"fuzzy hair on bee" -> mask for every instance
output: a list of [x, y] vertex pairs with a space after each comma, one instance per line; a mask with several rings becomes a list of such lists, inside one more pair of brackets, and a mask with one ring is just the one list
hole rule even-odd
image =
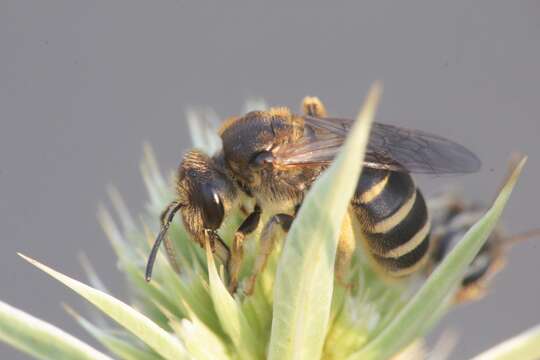
[[[219, 131], [223, 149], [211, 157], [196, 150], [189, 151], [184, 157], [179, 167], [176, 185], [176, 197], [164, 211], [161, 220], [161, 229], [154, 244], [147, 265], [146, 279], [150, 280], [154, 261], [161, 242], [169, 243], [166, 234], [175, 214], [180, 213], [186, 230], [192, 240], [203, 246], [207, 243], [227, 269], [230, 291], [235, 292], [239, 284], [239, 271], [243, 258], [244, 241], [262, 224], [262, 229], [257, 253], [251, 275], [244, 280], [243, 289], [248, 294], [252, 292], [258, 275], [265, 267], [268, 258], [281, 234], [288, 231], [295, 216], [312, 184], [331, 163], [340, 150], [354, 121], [350, 119], [328, 117], [326, 108], [317, 97], [305, 97], [301, 105], [301, 114], [295, 114], [287, 107], [275, 107], [265, 111], [253, 111], [241, 116], [227, 118]], [[336, 263], [336, 278], [343, 284], [352, 254], [358, 242], [376, 269], [386, 276], [394, 278], [404, 277], [416, 272], [426, 262], [430, 241], [430, 222], [424, 198], [412, 179], [412, 173], [437, 174], [457, 174], [477, 171], [481, 165], [479, 159], [465, 147], [436, 135], [380, 123], [373, 123], [362, 174], [350, 205], [350, 211], [339, 241]], [[251, 209], [237, 230], [233, 239], [221, 239], [217, 231], [233, 209]], [[255, 203], [252, 207], [245, 207], [246, 198]], [[169, 257], [175, 256], [171, 251], [166, 251]]]

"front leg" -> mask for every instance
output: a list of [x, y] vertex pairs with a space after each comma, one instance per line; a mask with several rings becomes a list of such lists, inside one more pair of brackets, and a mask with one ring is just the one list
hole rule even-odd
[[259, 250], [256, 257], [252, 275], [247, 279], [245, 288], [244, 289], [246, 296], [252, 294], [256, 280], [258, 274], [262, 272], [266, 265], [267, 261], [275, 246], [276, 241], [280, 231], [280, 228], [283, 232], [287, 233], [291, 225], [294, 218], [292, 215], [284, 214], [277, 214], [272, 217], [265, 226], [262, 232], [259, 244]]
[[236, 232], [233, 242], [232, 247], [231, 257], [228, 263], [229, 283], [228, 288], [230, 293], [234, 293], [238, 285], [238, 278], [243, 258], [243, 243], [245, 239], [245, 236], [253, 232], [257, 227], [260, 220], [261, 210], [259, 206], [255, 205], [253, 212], [245, 219]]
[[[212, 252], [220, 261], [223, 264], [229, 264], [231, 256], [229, 248], [216, 231], [209, 230], [206, 235]], [[205, 247], [201, 243], [201, 247]]]

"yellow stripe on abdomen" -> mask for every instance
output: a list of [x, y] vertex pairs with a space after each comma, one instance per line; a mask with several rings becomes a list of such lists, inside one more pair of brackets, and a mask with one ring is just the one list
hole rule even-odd
[[396, 172], [374, 169], [364, 169], [362, 177], [366, 176], [369, 178], [360, 179], [355, 196], [351, 204], [357, 216], [369, 255], [387, 274], [397, 277], [409, 274], [422, 265], [426, 257], [429, 247], [430, 224], [426, 205], [423, 197], [408, 173]]

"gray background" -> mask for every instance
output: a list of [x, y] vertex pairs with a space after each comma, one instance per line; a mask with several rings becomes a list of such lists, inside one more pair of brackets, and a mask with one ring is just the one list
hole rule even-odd
[[[117, 1], [37, 1], [1, 0], [0, 7], [0, 276], [0, 298], [85, 339], [89, 337], [61, 310], [60, 301], [82, 307], [82, 301], [61, 285], [22, 261], [14, 252], [24, 252], [78, 279], [84, 278], [76, 256], [84, 251], [117, 296], [123, 297], [122, 277], [115, 268], [115, 258], [95, 218], [97, 204], [106, 200], [105, 186], [112, 182], [120, 188], [134, 213], [144, 205], [145, 193], [138, 169], [143, 140], [152, 142], [163, 169], [173, 168], [189, 145], [183, 111], [190, 105], [210, 105], [224, 116], [237, 114], [247, 96], [263, 96], [269, 103], [296, 107], [306, 93], [322, 97], [333, 115], [354, 116], [371, 82], [379, 78], [384, 81], [385, 91], [378, 118], [387, 122], [434, 132], [466, 144], [484, 160], [484, 170], [475, 176], [419, 179], [427, 194], [449, 183], [460, 185], [471, 198], [488, 201], [500, 184], [510, 152], [518, 149], [530, 155], [529, 163], [503, 218], [511, 232], [538, 226], [540, 49], [540, 3], [536, 1], [439, 1], [287, 2]], [[453, 327], [462, 334], [454, 359], [466, 357], [540, 322], [539, 297], [540, 247], [536, 241], [515, 248], [509, 259], [510, 266], [499, 276], [487, 300], [454, 311], [437, 330]], [[27, 358], [0, 344], [1, 359]]]

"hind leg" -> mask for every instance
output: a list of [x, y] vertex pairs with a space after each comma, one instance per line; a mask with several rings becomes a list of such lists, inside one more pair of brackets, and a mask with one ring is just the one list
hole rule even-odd
[[327, 117], [326, 109], [320, 99], [316, 97], [306, 96], [302, 102], [302, 110], [304, 114], [308, 116], [319, 117]]
[[349, 287], [348, 273], [350, 266], [352, 257], [356, 249], [356, 241], [352, 226], [351, 217], [350, 213], [347, 212], [343, 220], [336, 254], [335, 265], [335, 277], [338, 284], [344, 287]]

